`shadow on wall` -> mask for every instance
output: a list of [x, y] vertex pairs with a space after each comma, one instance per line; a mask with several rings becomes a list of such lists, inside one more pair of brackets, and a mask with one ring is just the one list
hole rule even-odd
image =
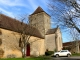
[[[0, 58], [2, 58], [4, 54], [4, 51], [1, 47], [0, 49]], [[2, 44], [2, 39], [0, 37], [0, 47]], [[0, 29], [0, 35], [2, 35], [2, 31]]]
[[2, 35], [2, 31], [0, 29], [0, 35]]
[[4, 51], [1, 47], [0, 49], [0, 58], [2, 58], [4, 54]]

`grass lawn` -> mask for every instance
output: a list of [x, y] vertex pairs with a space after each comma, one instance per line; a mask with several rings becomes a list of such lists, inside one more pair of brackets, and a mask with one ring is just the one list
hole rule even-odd
[[49, 57], [37, 57], [31, 58], [33, 57], [29, 58], [10, 58], [0, 59], [1, 60], [49, 60], [51, 58]]
[[73, 54], [71, 55], [73, 56], [80, 56], [80, 53], [75, 53]]

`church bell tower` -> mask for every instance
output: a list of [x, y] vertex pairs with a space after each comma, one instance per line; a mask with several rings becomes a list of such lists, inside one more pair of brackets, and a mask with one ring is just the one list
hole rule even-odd
[[45, 35], [48, 30], [49, 28], [50, 30], [50, 24], [51, 26], [50, 21], [50, 16], [40, 7], [38, 7], [29, 17], [29, 24], [34, 27], [38, 29], [42, 36], [45, 37]]

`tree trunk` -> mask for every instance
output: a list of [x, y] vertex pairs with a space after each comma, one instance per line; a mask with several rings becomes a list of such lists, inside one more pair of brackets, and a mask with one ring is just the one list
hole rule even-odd
[[23, 54], [23, 58], [27, 57], [26, 56], [26, 42], [24, 40], [24, 48], [23, 46], [24, 51]]
[[79, 42], [77, 40], [76, 45], [76, 53], [79, 53]]

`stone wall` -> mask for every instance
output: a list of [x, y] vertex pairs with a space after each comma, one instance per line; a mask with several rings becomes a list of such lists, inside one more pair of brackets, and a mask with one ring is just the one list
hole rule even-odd
[[40, 32], [43, 37], [45, 32], [44, 29], [44, 14], [42, 13], [36, 13], [38, 14], [30, 15], [29, 18], [29, 24], [33, 26], [34, 27], [36, 27]]
[[45, 35], [48, 30], [49, 29], [51, 29], [51, 25], [50, 16], [48, 15], [44, 12], [43, 15], [44, 13], [44, 21], [45, 33]]
[[37, 56], [46, 54], [45, 53], [45, 48], [44, 39], [37, 38], [35, 37], [31, 37], [29, 43], [30, 41], [31, 51], [31, 55], [36, 55]]
[[57, 51], [58, 51], [62, 50], [63, 46], [62, 48], [63, 44], [62, 46], [62, 36], [61, 32], [59, 28], [57, 28], [57, 30], [55, 34], [56, 34], [56, 43]]
[[[2, 39], [2, 45], [0, 46], [0, 48], [2, 48], [4, 52], [3, 58], [6, 58], [11, 56], [13, 56], [13, 57], [22, 57], [21, 48], [19, 47], [19, 38], [20, 38], [20, 34], [16, 32], [10, 31], [9, 30], [5, 30], [5, 29], [0, 28], [1, 31], [3, 33], [0, 36], [1, 39]], [[44, 39], [41, 39], [42, 38], [34, 37], [33, 35], [32, 37], [31, 36], [29, 41], [30, 42], [30, 50], [31, 52], [30, 51], [31, 55], [35, 55], [35, 56], [44, 55], [45, 52], [45, 49], [44, 49], [46, 47], [44, 46]], [[36, 53], [35, 52], [36, 52]], [[35, 53], [35, 54], [34, 54]]]
[[45, 38], [46, 49], [48, 49], [49, 51], [53, 51], [57, 48], [56, 47], [55, 43], [56, 45], [55, 40], [55, 34], [50, 34], [45, 36], [46, 40]]
[[[0, 37], [2, 40], [2, 45], [0, 47], [1, 48], [4, 50], [4, 56], [2, 57], [9, 57], [10, 55], [14, 55], [16, 57], [21, 57], [22, 55], [20, 50], [21, 50], [19, 46], [19, 39], [20, 37], [18, 33], [7, 30], [3, 29], [0, 28], [0, 29], [2, 33], [2, 35], [0, 35]], [[15, 52], [16, 52], [16, 53], [15, 54]]]
[[50, 16], [49, 16], [44, 12], [40, 12], [42, 13], [39, 13], [32, 15], [29, 16], [29, 21], [30, 25], [34, 26], [35, 27], [39, 30], [43, 37], [44, 35], [45, 37], [46, 30], [47, 32], [49, 28], [50, 30]]

